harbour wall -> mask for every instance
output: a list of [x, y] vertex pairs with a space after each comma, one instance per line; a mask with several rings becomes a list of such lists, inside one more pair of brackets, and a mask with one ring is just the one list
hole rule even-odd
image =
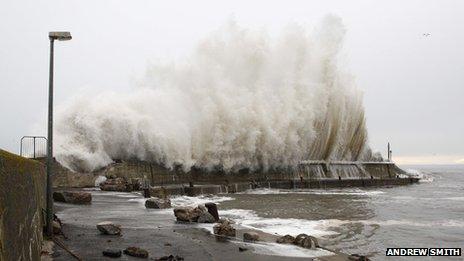
[[155, 186], [150, 188], [150, 195], [162, 198], [171, 195], [182, 195], [193, 196], [205, 194], [237, 193], [257, 188], [280, 189], [331, 189], [336, 188], [359, 187], [391, 186], [406, 185], [416, 183], [420, 180], [417, 178], [389, 178], [387, 179], [348, 179], [344, 180], [334, 179], [329, 179], [305, 181], [299, 181], [293, 180], [281, 181], [249, 182], [234, 183], [226, 185], [219, 185], [203, 184], [191, 186], [186, 186], [182, 184], [178, 185]]
[[200, 185], [220, 185], [223, 192], [229, 185], [248, 186], [252, 182], [263, 187], [270, 187], [265, 184], [271, 184], [271, 187], [280, 187], [291, 188], [295, 187], [310, 188], [353, 187], [411, 184], [410, 180], [406, 173], [392, 162], [344, 162], [306, 161], [301, 163], [298, 168], [292, 170], [252, 171], [244, 169], [233, 174], [220, 171], [206, 171], [194, 168], [186, 174], [180, 169], [171, 170], [154, 163], [141, 161], [118, 161], [106, 167], [91, 173], [75, 173], [65, 168], [55, 161], [53, 183], [55, 188], [76, 187], [93, 187], [98, 176], [115, 177], [120, 177], [130, 181], [136, 182], [146, 178], [152, 187], [164, 187], [171, 186], [184, 187], [189, 184]]
[[173, 184], [183, 184], [192, 182], [196, 184], [213, 184], [222, 185], [230, 183], [281, 181], [304, 181], [308, 182], [312, 181], [333, 180], [347, 180], [396, 179], [397, 177], [406, 173], [391, 162], [334, 162], [312, 161], [302, 162], [297, 169], [291, 170], [274, 170], [265, 172], [259, 171], [253, 172], [245, 169], [233, 174], [220, 171], [206, 171], [198, 169], [193, 169], [189, 172], [185, 173], [180, 170], [170, 170], [149, 162], [133, 161], [112, 164], [101, 173], [108, 177], [122, 177], [128, 179], [136, 179], [145, 178], [149, 180], [152, 186], [159, 186]]
[[43, 239], [42, 234], [44, 221], [43, 210], [45, 207], [45, 200], [46, 178], [45, 166], [39, 162], [21, 157], [0, 149], [0, 260], [40, 260], [41, 248]]

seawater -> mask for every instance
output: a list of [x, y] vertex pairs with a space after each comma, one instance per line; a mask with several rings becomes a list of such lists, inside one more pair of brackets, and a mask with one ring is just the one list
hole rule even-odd
[[[233, 200], [224, 201], [219, 204], [222, 214], [236, 219], [241, 224], [271, 233], [296, 235], [300, 233], [312, 234], [320, 238], [324, 246], [347, 253], [365, 254], [376, 260], [386, 260], [385, 253], [387, 247], [464, 247], [464, 165], [437, 165], [435, 166], [401, 166], [423, 176], [423, 183], [405, 186], [361, 189], [309, 190], [285, 190], [263, 189], [232, 195]], [[403, 260], [411, 260], [410, 256]]]

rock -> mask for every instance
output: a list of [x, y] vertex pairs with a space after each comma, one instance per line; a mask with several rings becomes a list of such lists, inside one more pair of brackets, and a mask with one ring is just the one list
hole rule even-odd
[[106, 222], [101, 222], [97, 224], [97, 228], [102, 234], [111, 235], [119, 235], [121, 234], [121, 230], [120, 226], [108, 221], [104, 221]]
[[257, 233], [253, 232], [247, 232], [243, 234], [243, 240], [249, 242], [258, 241], [259, 239], [259, 235]]
[[149, 254], [148, 254], [147, 250], [141, 248], [135, 247], [129, 247], [124, 250], [124, 254], [135, 257], [144, 258], [148, 258]]
[[214, 217], [208, 212], [205, 212], [201, 213], [197, 221], [199, 223], [215, 223], [216, 221]]
[[215, 203], [206, 203], [205, 206], [206, 207], [208, 212], [213, 216], [216, 222], [219, 221], [219, 216], [217, 206]]
[[367, 257], [362, 255], [355, 254], [351, 254], [348, 258], [349, 260], [358, 261], [369, 261], [371, 260]]
[[277, 243], [286, 244], [293, 244], [295, 240], [296, 239], [292, 236], [290, 235], [286, 235], [281, 237], [276, 240]]
[[236, 232], [235, 228], [232, 227], [229, 222], [225, 222], [218, 224], [213, 227], [214, 234], [224, 236], [230, 237], [234, 237], [236, 236]]
[[207, 211], [205, 207], [203, 206], [201, 207], [197, 207], [190, 211], [189, 216], [190, 214], [190, 218], [193, 222], [197, 222], [198, 220], [198, 219], [202, 213], [206, 213]]
[[207, 208], [203, 205], [198, 205], [197, 208], [202, 212], [207, 212]]
[[176, 208], [172, 211], [174, 211], [174, 214], [177, 220], [177, 221], [190, 222], [192, 221], [190, 217], [190, 213], [192, 209], [190, 208]]
[[197, 222], [201, 214], [206, 212], [207, 211], [203, 211], [200, 207], [199, 209], [198, 207], [193, 209], [191, 208], [176, 208], [175, 207], [174, 212], [175, 217], [176, 215], [177, 221], [190, 222]]
[[249, 249], [244, 247], [239, 247], [239, 251], [242, 252], [246, 251]]
[[312, 249], [319, 247], [319, 245], [317, 240], [315, 237], [304, 234], [300, 234], [295, 238], [294, 243], [294, 244], [305, 248]]
[[58, 202], [61, 202], [73, 204], [90, 204], [92, 199], [91, 193], [87, 192], [75, 191], [57, 191], [53, 193], [53, 199]]
[[148, 208], [160, 209], [169, 208], [171, 207], [171, 201], [168, 199], [162, 199], [154, 197], [150, 198], [145, 201], [145, 207]]
[[106, 191], [114, 191], [127, 192], [131, 192], [133, 189], [133, 185], [129, 183], [129, 182], [122, 178], [116, 177], [117, 178], [111, 177], [109, 177], [106, 181], [102, 182], [101, 182], [99, 186], [101, 190]]
[[165, 256], [155, 259], [155, 261], [183, 261], [184, 259], [185, 258], [175, 255], [177, 256], [170, 255], [169, 256]]
[[60, 223], [57, 221], [53, 220], [52, 222], [53, 230], [53, 234], [57, 234], [61, 235], [62, 233], [62, 229]]
[[121, 257], [122, 253], [122, 251], [118, 249], [107, 249], [102, 252], [103, 256], [111, 257], [114, 258]]

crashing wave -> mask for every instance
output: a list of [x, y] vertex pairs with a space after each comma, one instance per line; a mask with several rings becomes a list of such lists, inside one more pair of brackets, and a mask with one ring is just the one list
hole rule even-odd
[[258, 170], [293, 167], [303, 160], [341, 160], [356, 161], [371, 151], [366, 147], [367, 133], [361, 92], [356, 86], [353, 77], [340, 66], [339, 58], [345, 32], [340, 18], [328, 15], [320, 26], [310, 33], [298, 26], [289, 26], [279, 38], [272, 39], [264, 34], [241, 28], [234, 23], [228, 24], [200, 43], [191, 55], [183, 61], [169, 64], [159, 64], [149, 68], [143, 87], [124, 93], [103, 93], [78, 97], [59, 109], [56, 126], [56, 157], [62, 164], [76, 171], [92, 171], [112, 163], [114, 159], [134, 159], [155, 162], [169, 168], [180, 166], [186, 171], [193, 167], [208, 169], [220, 169], [230, 173], [243, 168]]

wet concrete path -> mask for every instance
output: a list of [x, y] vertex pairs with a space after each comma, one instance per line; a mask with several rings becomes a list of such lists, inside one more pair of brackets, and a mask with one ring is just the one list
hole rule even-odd
[[[176, 223], [171, 209], [163, 210], [146, 209], [142, 204], [143, 198], [137, 193], [128, 193], [92, 191], [92, 205], [73, 205], [56, 203], [55, 208], [58, 216], [64, 224], [63, 231], [67, 239], [60, 238], [62, 242], [72, 251], [84, 260], [115, 260], [103, 256], [102, 251], [106, 249], [118, 249], [122, 250], [130, 246], [136, 246], [146, 249], [149, 253], [149, 259], [154, 260], [163, 256], [176, 255], [180, 256], [187, 260], [307, 260], [308, 258], [287, 257], [258, 254], [253, 251], [253, 244], [241, 242], [227, 242], [216, 241], [214, 236], [208, 231], [194, 225]], [[111, 221], [122, 226], [122, 236], [101, 235], [96, 228], [96, 224], [103, 221]], [[74, 260], [69, 254], [58, 246], [54, 246], [54, 260]], [[346, 257], [338, 256], [320, 258], [319, 260], [346, 260]], [[124, 254], [117, 260], [141, 260]], [[248, 251], [239, 252], [239, 246], [246, 247]]]

